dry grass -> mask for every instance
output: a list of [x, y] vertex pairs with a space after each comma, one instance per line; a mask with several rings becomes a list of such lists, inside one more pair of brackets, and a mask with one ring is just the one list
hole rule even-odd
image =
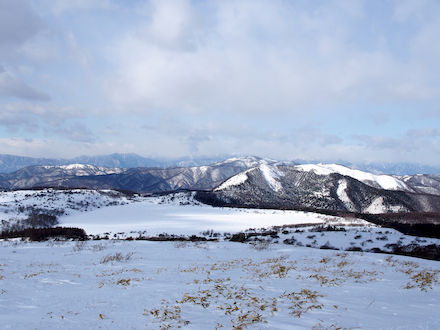
[[180, 328], [183, 325], [188, 325], [191, 321], [183, 320], [181, 314], [181, 307], [178, 305], [171, 306], [167, 304], [163, 304], [162, 308], [145, 309], [143, 315], [153, 317], [157, 321], [161, 322], [161, 326], [160, 329]]
[[121, 279], [116, 282], [117, 285], [128, 286], [130, 285], [131, 279], [129, 278], [127, 279]]
[[418, 288], [422, 291], [428, 291], [428, 289], [432, 290], [433, 289], [433, 285], [439, 283], [438, 275], [440, 272], [439, 270], [434, 271], [430, 271], [425, 269], [420, 271], [410, 274], [410, 281], [406, 284], [405, 288], [408, 289], [414, 288]]
[[316, 291], [311, 290], [307, 289], [303, 289], [298, 292], [293, 292], [288, 294], [284, 294], [280, 297], [288, 300], [290, 304], [289, 308], [290, 314], [294, 316], [299, 318], [303, 314], [314, 309], [323, 309], [323, 304], [318, 303], [319, 298], [324, 297]]
[[425, 292], [433, 289], [433, 285], [439, 284], [439, 278], [440, 270], [424, 269], [420, 269], [420, 265], [413, 261], [401, 261], [389, 256], [385, 260], [389, 265], [397, 270], [405, 274], [409, 277], [409, 282], [403, 287], [406, 289], [410, 289], [417, 288]]
[[119, 252], [117, 252], [117, 253], [109, 255], [106, 256], [101, 259], [100, 263], [103, 264], [111, 262], [119, 262], [126, 261], [130, 260], [134, 253], [128, 253], [125, 255]]

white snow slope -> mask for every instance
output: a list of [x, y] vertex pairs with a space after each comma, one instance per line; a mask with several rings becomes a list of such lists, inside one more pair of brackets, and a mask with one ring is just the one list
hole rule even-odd
[[277, 168], [275, 164], [270, 165], [270, 164], [263, 163], [263, 164], [240, 173], [228, 179], [215, 189], [215, 191], [224, 190], [228, 188], [233, 186], [237, 186], [247, 181], [249, 176], [247, 174], [251, 171], [260, 171], [264, 179], [271, 189], [278, 192], [282, 189], [282, 186], [278, 179], [284, 174]]
[[248, 172], [253, 170], [254, 169], [250, 169], [233, 176], [224, 182], [215, 189], [215, 191], [219, 190], [223, 190], [233, 186], [237, 186], [245, 182], [248, 178], [247, 174]]
[[233, 243], [185, 243], [129, 241], [88, 242], [42, 243], [0, 242], [1, 255], [0, 276], [0, 323], [2, 329], [173, 329], [179, 328], [198, 329], [232, 328], [271, 329], [440, 329], [440, 288], [438, 282], [440, 262], [378, 254], [348, 253], [288, 246], [274, 246], [260, 251], [247, 244]]
[[68, 175], [82, 176], [97, 175], [104, 175], [111, 174], [120, 173], [124, 172], [124, 169], [118, 168], [109, 168], [83, 164], [70, 164], [68, 165], [48, 165], [43, 167], [47, 169], [60, 169], [64, 171]]
[[341, 165], [333, 164], [305, 164], [295, 166], [296, 170], [307, 171], [312, 171], [319, 175], [328, 175], [332, 173], [337, 173], [342, 175], [351, 177], [364, 183], [376, 187], [389, 190], [396, 190], [413, 191], [405, 182], [394, 177], [389, 175], [377, 175], [359, 170], [351, 169], [347, 167]]

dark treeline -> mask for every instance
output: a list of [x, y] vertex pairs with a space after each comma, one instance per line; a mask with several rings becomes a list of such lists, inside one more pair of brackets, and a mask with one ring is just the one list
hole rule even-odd
[[0, 232], [0, 239], [19, 238], [28, 238], [32, 241], [43, 241], [54, 238], [55, 239], [59, 238], [63, 239], [86, 240], [88, 237], [84, 229], [71, 227], [53, 227], [49, 228], [29, 228], [21, 230], [7, 230]]

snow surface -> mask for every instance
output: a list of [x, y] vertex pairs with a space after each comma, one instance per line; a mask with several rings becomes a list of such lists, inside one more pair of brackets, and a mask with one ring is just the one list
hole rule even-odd
[[118, 168], [112, 168], [100, 167], [92, 165], [84, 164], [69, 164], [67, 165], [46, 165], [41, 167], [47, 169], [51, 169], [55, 168], [65, 170], [67, 173], [78, 176], [101, 175], [121, 173], [125, 170]]
[[264, 178], [267, 183], [273, 190], [277, 192], [282, 189], [282, 184], [277, 180], [284, 174], [274, 165], [269, 165], [264, 163], [256, 167], [255, 167], [240, 173], [230, 178], [223, 183], [215, 189], [215, 191], [224, 190], [228, 188], [233, 186], [237, 186], [245, 182], [249, 179], [247, 174], [251, 171], [259, 170], [262, 174]]
[[256, 157], [250, 156], [246, 157], [234, 157], [218, 162], [212, 165], [220, 165], [234, 163], [240, 163], [250, 168], [256, 167], [262, 164], [268, 164], [275, 163], [278, 161], [272, 159], [264, 158], [264, 159]]
[[273, 190], [278, 192], [283, 188], [278, 180], [283, 174], [282, 172], [278, 170], [276, 166], [269, 166], [265, 164], [263, 164], [259, 166], [259, 168], [268, 184]]
[[296, 170], [307, 171], [312, 171], [319, 175], [328, 175], [332, 173], [337, 173], [342, 175], [351, 177], [364, 183], [370, 185], [374, 183], [379, 187], [383, 189], [392, 190], [399, 190], [412, 191], [405, 182], [394, 177], [389, 175], [377, 175], [359, 170], [351, 169], [347, 167], [341, 165], [333, 164], [305, 164], [295, 166]]
[[349, 211], [356, 211], [356, 209], [353, 203], [350, 199], [346, 191], [347, 187], [347, 181], [345, 180], [340, 180], [337, 190], [337, 194], [338, 198], [342, 201]]
[[398, 206], [392, 206], [394, 205], [387, 206], [384, 204], [383, 197], [377, 197], [367, 208], [363, 210], [364, 213], [377, 214], [389, 212], [394, 212], [392, 213], [401, 212], [408, 212], [408, 210], [407, 209], [397, 205]]
[[211, 207], [207, 205], [191, 203], [186, 194], [181, 193], [171, 196], [146, 198], [139, 202], [123, 205], [97, 209], [86, 213], [77, 213], [60, 218], [61, 225], [79, 227], [85, 229], [88, 234], [95, 234], [137, 231], [146, 231], [146, 235], [155, 235], [163, 233], [179, 235], [186, 235], [197, 234], [209, 230], [221, 233], [229, 232], [233, 233], [251, 228], [264, 228], [274, 226], [280, 226], [288, 224], [318, 224], [322, 223], [367, 225], [367, 222], [359, 219], [347, 219], [308, 212], [273, 210], [226, 208]]
[[118, 233], [122, 232], [139, 231], [145, 232], [149, 235], [155, 235], [163, 233], [182, 235], [198, 234], [203, 231], [212, 230], [222, 233], [229, 232], [233, 233], [251, 228], [262, 228], [292, 224], [315, 224], [322, 223], [367, 225], [365, 221], [357, 219], [350, 220], [308, 212], [275, 210], [224, 208], [215, 208], [198, 202], [193, 199], [193, 194], [180, 193], [159, 197], [145, 197], [135, 196], [130, 198], [118, 192], [110, 190], [62, 190], [47, 189], [40, 191], [26, 190], [22, 191], [0, 192], [0, 229], [11, 228], [14, 224], [26, 219], [33, 210], [49, 214], [57, 214], [60, 225], [84, 228], [88, 234]]
[[248, 178], [247, 173], [254, 169], [250, 169], [233, 176], [224, 182], [215, 189], [215, 191], [222, 190], [226, 189], [233, 186], [237, 186], [245, 182]]
[[[438, 283], [439, 262], [404, 257], [353, 252], [347, 253], [282, 245], [259, 250], [247, 244], [233, 243], [185, 243], [129, 241], [88, 241], [90, 242], [39, 243], [0, 242], [1, 255], [0, 276], [0, 323], [2, 329], [174, 329], [181, 327], [191, 329], [213, 329], [220, 327], [228, 329], [247, 322], [250, 329], [440, 329], [440, 287]], [[418, 273], [433, 277], [431, 285], [423, 286], [417, 282]], [[119, 254], [122, 260], [105, 262], [105, 258]]]

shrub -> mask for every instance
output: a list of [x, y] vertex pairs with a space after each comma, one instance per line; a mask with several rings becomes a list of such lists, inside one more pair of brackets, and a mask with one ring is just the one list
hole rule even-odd
[[247, 240], [245, 239], [247, 238], [245, 233], [236, 233], [238, 234], [233, 234], [231, 238], [230, 237], [230, 241], [234, 242], [238, 242], [243, 243]]
[[359, 247], [353, 246], [355, 247], [349, 247], [346, 249], [344, 250], [347, 251], [356, 251], [361, 252], [364, 250], [360, 247]]

